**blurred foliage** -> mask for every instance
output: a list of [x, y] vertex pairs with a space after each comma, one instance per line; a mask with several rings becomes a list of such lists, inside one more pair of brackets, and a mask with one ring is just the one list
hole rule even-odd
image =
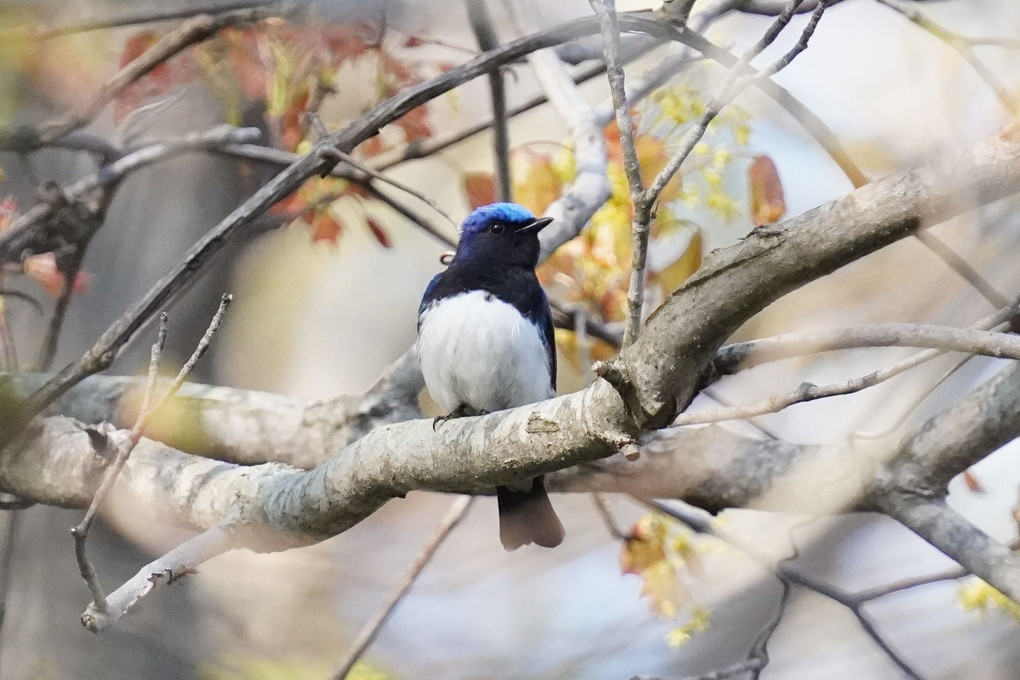
[[[225, 119], [234, 124], [246, 124], [245, 112], [261, 111], [272, 145], [288, 151], [307, 152], [316, 137], [306, 114], [317, 111], [324, 98], [339, 89], [342, 69], [345, 90], [351, 91], [355, 71], [345, 67], [368, 64], [371, 75], [366, 85], [377, 102], [424, 80], [450, 65], [426, 60], [415, 49], [423, 41], [399, 35], [391, 41], [380, 27], [364, 22], [330, 25], [301, 24], [274, 17], [251, 26], [230, 28], [153, 70], [117, 98], [114, 118], [119, 121], [154, 97], [162, 96], [196, 79], [202, 79], [223, 101]], [[290, 223], [308, 228], [314, 242], [336, 245], [345, 229], [355, 225], [366, 228], [383, 247], [391, 247], [391, 238], [360, 204], [374, 200], [352, 183], [330, 177], [309, 179], [303, 188], [276, 206], [273, 212]], [[359, 147], [361, 156], [371, 156], [425, 139], [433, 134], [426, 106], [420, 106], [402, 116]], [[125, 42], [120, 59], [122, 67], [158, 41], [162, 35], [147, 29], [130, 35]], [[337, 200], [350, 196], [357, 200], [339, 205]], [[325, 121], [336, 127], [349, 121]]]
[[[55, 254], [50, 252], [22, 258], [21, 262], [8, 262], [0, 270], [0, 329], [5, 322], [5, 306], [8, 298], [16, 296], [6, 290], [5, 281], [8, 276], [24, 274], [31, 280], [40, 285], [47, 294], [56, 297], [62, 293], [67, 277], [62, 270]], [[13, 197], [7, 196], [0, 200], [0, 234], [11, 227], [18, 215], [17, 204]], [[73, 292], [83, 292], [87, 287], [90, 278], [87, 273], [78, 271], [73, 282]], [[27, 294], [18, 292], [17, 297], [28, 302], [34, 301]]]
[[961, 607], [966, 611], [975, 612], [983, 616], [995, 613], [1007, 616], [1020, 623], [1020, 606], [1016, 603], [984, 581], [979, 579], [969, 579], [958, 586], [957, 596]]
[[73, 107], [95, 95], [110, 65], [107, 36], [99, 34], [81, 34], [64, 36], [57, 40], [39, 40], [34, 36], [44, 23], [36, 13], [46, 9], [29, 3], [0, 3], [0, 26], [3, 30], [3, 38], [0, 42], [0, 125], [31, 122], [26, 120], [15, 120], [15, 113], [26, 113], [25, 102], [31, 99], [28, 95], [59, 108]]
[[646, 598], [653, 613], [678, 624], [667, 634], [666, 643], [673, 648], [681, 646], [695, 634], [707, 630], [710, 622], [710, 610], [693, 602], [689, 582], [701, 574], [701, 555], [704, 551], [706, 542], [682, 524], [663, 514], [653, 513], [641, 517], [626, 538], [620, 554], [621, 572], [637, 575], [643, 582], [641, 594]]
[[[695, 146], [681, 173], [677, 173], [661, 193], [650, 228], [649, 264], [646, 293], [650, 308], [685, 282], [701, 265], [704, 245], [702, 226], [685, 217], [697, 208], [717, 220], [730, 221], [744, 214], [739, 206], [746, 200], [750, 202], [750, 218], [776, 220], [786, 211], [775, 165], [765, 156], [756, 157], [747, 176], [747, 199], [728, 192], [738, 175], [738, 164], [733, 161], [749, 144], [751, 131], [748, 114], [734, 106], [727, 107], [708, 127], [704, 138]], [[576, 306], [599, 322], [622, 322], [626, 317], [626, 294], [630, 276], [633, 209], [618, 130], [614, 122], [604, 129], [608, 160], [607, 173], [612, 196], [597, 212], [579, 236], [558, 249], [538, 270], [540, 279], [556, 298]], [[645, 186], [665, 167], [682, 137], [701, 116], [706, 102], [693, 87], [677, 86], [657, 90], [631, 112], [637, 124], [635, 146]], [[535, 143], [514, 148], [511, 160], [514, 199], [539, 216], [568, 190], [576, 175], [572, 145], [568, 141], [550, 153]], [[496, 200], [492, 174], [473, 172], [462, 176], [464, 194], [473, 208]], [[557, 342], [567, 358], [579, 366], [583, 360], [572, 331], [557, 330]], [[597, 340], [590, 342], [583, 359], [606, 359], [614, 354], [616, 349]]]
[[[322, 664], [316, 664], [251, 656], [229, 655], [203, 665], [198, 670], [198, 675], [201, 680], [319, 680], [330, 675], [329, 669]], [[346, 680], [387, 680], [389, 676], [360, 660], [346, 676]]]

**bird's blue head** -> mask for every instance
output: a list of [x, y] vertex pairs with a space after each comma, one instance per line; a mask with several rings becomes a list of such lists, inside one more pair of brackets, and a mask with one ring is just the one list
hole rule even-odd
[[477, 208], [465, 219], [461, 227], [461, 236], [455, 259], [494, 263], [513, 264], [534, 267], [537, 263], [540, 248], [538, 237], [539, 231], [552, 222], [552, 218], [537, 218], [527, 209], [515, 203], [494, 203]]

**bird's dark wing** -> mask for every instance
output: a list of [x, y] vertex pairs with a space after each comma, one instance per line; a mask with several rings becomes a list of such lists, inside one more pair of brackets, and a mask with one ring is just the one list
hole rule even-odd
[[417, 322], [418, 330], [420, 330], [422, 315], [429, 305], [437, 299], [437, 287], [443, 275], [443, 271], [432, 278], [427, 286], [418, 310], [418, 320]]
[[550, 373], [551, 388], [555, 392], [556, 388], [557, 368], [557, 362], [553, 320], [547, 298], [543, 290], [541, 292], [542, 302], [541, 311], [534, 320], [539, 324], [544, 341]]

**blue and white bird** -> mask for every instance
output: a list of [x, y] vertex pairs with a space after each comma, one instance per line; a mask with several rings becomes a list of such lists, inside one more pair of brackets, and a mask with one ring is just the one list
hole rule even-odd
[[[540, 253], [538, 234], [553, 218], [537, 218], [523, 206], [510, 203], [496, 203], [475, 209], [462, 224], [459, 245], [447, 269], [430, 280], [419, 309], [417, 353], [429, 394], [450, 417], [487, 413], [549, 399], [555, 395], [556, 363], [553, 323], [547, 299], [534, 271]], [[505, 487], [497, 487], [501, 542], [508, 551], [532, 542], [549, 548], [561, 544], [565, 532], [546, 494], [542, 475]]]

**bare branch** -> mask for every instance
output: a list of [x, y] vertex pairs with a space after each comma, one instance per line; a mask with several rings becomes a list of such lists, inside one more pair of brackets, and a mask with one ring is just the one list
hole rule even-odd
[[[1020, 111], [1020, 103], [981, 60], [977, 56], [971, 48], [976, 42], [947, 29], [933, 21], [908, 3], [898, 0], [875, 0], [881, 4], [899, 13], [951, 47], [966, 61], [970, 64], [979, 77], [990, 86], [1006, 109], [1015, 115]], [[1002, 44], [993, 39], [992, 44]]]
[[89, 532], [100, 507], [105, 500], [132, 452], [142, 438], [146, 425], [167, 401], [176, 393], [199, 360], [207, 350], [222, 321], [223, 316], [232, 298], [228, 295], [224, 295], [217, 311], [193, 353], [157, 403], [150, 407], [156, 387], [159, 360], [164, 347], [168, 330], [168, 318], [165, 312], [161, 315], [158, 337], [151, 349], [146, 388], [139, 414], [130, 432], [122, 438], [117, 431], [99, 436], [104, 454], [115, 453], [115, 458], [107, 469], [83, 519], [71, 532], [75, 541], [75, 552], [81, 574], [93, 595], [93, 605], [96, 612], [107, 613], [107, 601], [99, 584], [95, 568], [87, 557], [85, 547]]
[[645, 266], [647, 256], [650, 222], [641, 202], [644, 197], [644, 187], [634, 139], [635, 133], [627, 99], [624, 73], [620, 58], [620, 32], [614, 0], [591, 0], [590, 3], [601, 25], [603, 47], [617, 126], [619, 131], [624, 167], [630, 189], [634, 217], [632, 223], [632, 254], [631, 269], [627, 296], [628, 308], [622, 346], [627, 348], [637, 338], [643, 314]]
[[[232, 143], [255, 140], [262, 134], [255, 128], [235, 128], [231, 126], [221, 125], [207, 131], [185, 135], [179, 138], [153, 142], [123, 155], [95, 172], [60, 189], [63, 199], [71, 205], [81, 202], [98, 189], [116, 184], [127, 175], [143, 167], [172, 158], [184, 153], [206, 150]], [[40, 232], [39, 226], [52, 217], [56, 211], [53, 203], [41, 203], [22, 214], [0, 237], [0, 263], [8, 262], [21, 257], [24, 252], [46, 252], [54, 248]]]
[[1001, 543], [993, 539], [939, 499], [932, 499], [913, 493], [900, 490], [887, 490], [873, 497], [876, 507], [897, 520], [971, 572], [980, 577], [1015, 602], [1020, 603], [1020, 556]]
[[151, 10], [132, 15], [105, 19], [100, 19], [46, 29], [36, 30], [17, 28], [0, 31], [0, 35], [7, 39], [13, 37], [21, 37], [26, 34], [34, 41], [41, 41], [69, 35], [128, 26], [190, 18], [202, 14], [215, 14], [237, 10], [281, 4], [280, 0], [243, 0], [245, 1], [220, 3], [207, 6], [190, 7], [185, 9], [165, 9]]
[[102, 612], [94, 603], [89, 605], [81, 617], [82, 626], [93, 632], [99, 632], [107, 628], [122, 617], [133, 606], [160, 583], [170, 584], [196, 571], [196, 567], [206, 561], [235, 547], [235, 539], [229, 528], [215, 526], [182, 544], [168, 553], [151, 562], [107, 598], [107, 608]]
[[592, 216], [611, 194], [606, 173], [607, 155], [603, 133], [596, 121], [591, 107], [587, 105], [559, 57], [551, 50], [541, 50], [529, 56], [529, 63], [546, 95], [566, 124], [573, 140], [576, 176], [569, 190], [546, 209], [545, 214], [555, 218], [554, 223], [542, 230], [540, 237], [541, 249], [540, 260], [544, 260], [558, 247], [578, 234]]
[[[507, 122], [507, 102], [504, 79], [501, 71], [497, 68], [489, 72], [487, 79], [489, 83], [492, 113], [493, 149], [494, 164], [496, 171], [497, 198], [501, 201], [512, 201], [509, 134]], [[480, 49], [485, 52], [495, 49], [499, 43], [485, 0], [466, 0], [470, 23]]]
[[[719, 350], [716, 359], [716, 368], [722, 374], [728, 374], [737, 369], [745, 369], [772, 361], [808, 354], [865, 347], [903, 346], [932, 348], [944, 351], [957, 351], [1000, 358], [1020, 359], [1020, 337], [1007, 333], [998, 333], [977, 329], [954, 328], [924, 324], [888, 323], [863, 326], [816, 330], [792, 333], [730, 345]], [[1016, 314], [1016, 308], [1009, 308], [1005, 315], [1010, 316]]]
[[[43, 146], [88, 123], [110, 102], [132, 84], [155, 68], [191, 46], [211, 38], [224, 28], [240, 24], [256, 22], [278, 13], [264, 8], [251, 8], [215, 15], [200, 15], [189, 19], [123, 68], [102, 86], [95, 95], [61, 118], [42, 125], [36, 135], [39, 146]], [[10, 135], [7, 131], [0, 134], [0, 148]]]
[[471, 496], [462, 496], [453, 502], [432, 536], [406, 572], [398, 582], [382, 607], [376, 614], [359, 632], [346, 655], [331, 676], [332, 680], [343, 680], [371, 644], [394, 609], [408, 592], [417, 578], [450, 533], [466, 514], [473, 500]]

